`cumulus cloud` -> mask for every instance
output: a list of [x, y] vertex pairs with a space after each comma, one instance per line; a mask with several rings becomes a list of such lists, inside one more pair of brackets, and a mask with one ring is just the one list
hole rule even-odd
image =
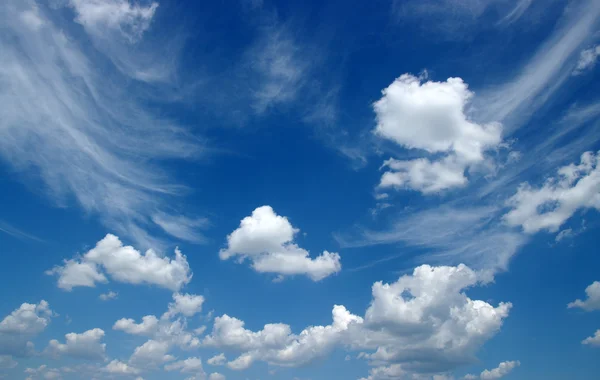
[[97, 328], [92, 329], [80, 334], [74, 333], [69, 333], [65, 335], [66, 341], [64, 344], [56, 340], [51, 340], [46, 350], [47, 353], [53, 356], [62, 356], [64, 355], [76, 358], [91, 360], [103, 360], [105, 357], [106, 344], [101, 342], [105, 334], [104, 330]]
[[262, 330], [254, 332], [244, 327], [244, 322], [236, 318], [225, 315], [216, 318], [210, 335], [206, 336], [203, 342], [205, 346], [224, 348], [232, 350], [242, 351], [241, 355], [227, 364], [230, 369], [241, 370], [248, 368], [254, 362], [258, 360], [265, 361], [273, 365], [292, 367], [308, 363], [331, 352], [342, 337], [342, 332], [348, 329], [351, 323], [361, 323], [362, 319], [349, 313], [344, 306], [335, 305], [332, 312], [333, 320], [332, 325], [322, 326], [312, 326], [305, 329], [298, 335], [292, 334], [290, 326], [282, 323], [268, 324], [264, 326]]
[[179, 361], [165, 365], [164, 369], [167, 371], [178, 371], [182, 373], [193, 374], [200, 376], [205, 376], [205, 372], [204, 372], [201, 359], [196, 357], [192, 357], [184, 360]]
[[136, 375], [140, 373], [140, 370], [125, 363], [118, 360], [113, 360], [104, 367], [104, 371], [111, 374], [122, 375]]
[[587, 338], [582, 341], [582, 344], [596, 346], [600, 346], [600, 330], [597, 330], [594, 335]]
[[574, 75], [578, 75], [591, 68], [594, 67], [600, 54], [600, 45], [598, 45], [581, 51], [580, 56], [575, 69], [573, 72]]
[[481, 380], [488, 380], [499, 379], [505, 376], [511, 372], [516, 367], [520, 366], [520, 361], [507, 361], [505, 362], [501, 362], [498, 367], [491, 370], [484, 370], [480, 375]]
[[0, 322], [0, 355], [26, 356], [33, 353], [33, 344], [28, 340], [45, 330], [54, 314], [50, 308], [48, 302], [43, 300], [36, 304], [23, 303], [18, 309], [13, 311]]
[[[4, 26], [0, 49], [3, 53], [0, 59], [0, 80], [4, 84], [0, 90], [0, 102], [5, 105], [0, 111], [0, 158], [26, 178], [38, 178], [45, 186], [47, 195], [58, 205], [65, 206], [73, 199], [87, 212], [99, 215], [104, 224], [148, 247], [157, 241], [147, 235], [147, 229], [153, 225], [152, 215], [166, 212], [164, 196], [181, 194], [180, 188], [157, 166], [162, 159], [188, 158], [199, 154], [199, 144], [184, 128], [151, 112], [131, 85], [125, 88], [126, 79], [87, 44], [79, 45], [84, 40], [71, 25], [58, 22], [64, 19], [48, 13], [58, 11], [47, 7], [37, 7], [34, 0], [8, 0], [0, 3], [0, 23]], [[98, 30], [92, 35], [107, 41], [114, 41], [114, 35], [125, 33], [133, 36], [145, 28], [132, 27], [128, 20], [140, 7], [124, 0], [71, 0], [63, 2], [72, 6], [86, 30]], [[138, 55], [140, 49], [132, 49], [129, 43], [121, 44], [118, 53], [113, 54], [116, 44], [109, 42], [105, 51], [125, 72], [147, 73], [146, 67], [138, 67], [138, 62], [157, 62]], [[33, 145], [38, 147], [34, 154], [29, 147]]]
[[264, 361], [272, 365], [289, 367], [302, 365], [326, 355], [337, 347], [344, 347], [348, 350], [361, 352], [359, 358], [367, 359], [373, 367], [369, 379], [392, 378], [390, 374], [401, 375], [415, 373], [444, 373], [475, 360], [475, 352], [499, 330], [511, 307], [511, 303], [504, 303], [494, 306], [486, 302], [469, 298], [463, 291], [482, 282], [482, 275], [463, 265], [455, 267], [432, 267], [424, 265], [415, 269], [412, 274], [403, 276], [393, 284], [374, 283], [372, 291], [373, 299], [363, 318], [352, 314], [344, 306], [335, 305], [332, 312], [333, 322], [326, 326], [310, 326], [298, 334], [292, 333], [290, 326], [280, 323], [268, 324], [258, 331], [247, 330], [242, 320], [225, 315], [216, 318], [212, 331], [203, 341], [204, 346], [221, 348], [240, 352], [239, 356], [227, 364], [230, 369], [237, 370], [246, 369], [256, 361]]
[[223, 352], [219, 354], [214, 356], [208, 359], [207, 362], [210, 366], [211, 365], [217, 366], [225, 364], [227, 360]]
[[166, 314], [160, 319], [152, 315], [144, 316], [141, 323], [137, 323], [132, 319], [119, 319], [113, 326], [113, 330], [120, 330], [128, 334], [144, 336], [154, 339], [153, 340], [167, 343], [169, 347], [176, 345], [182, 348], [187, 349], [196, 348], [200, 346], [200, 342], [195, 333], [187, 331], [187, 321], [181, 318], [173, 320], [169, 319], [170, 317]]
[[155, 367], [164, 363], [175, 360], [175, 357], [167, 353], [170, 348], [170, 346], [168, 342], [152, 340], [152, 338], [140, 346], [135, 348], [134, 352], [129, 360], [130, 364], [144, 368], [151, 367]]
[[170, 317], [180, 314], [186, 317], [190, 317], [198, 313], [202, 310], [202, 306], [204, 302], [204, 297], [199, 295], [174, 293], [173, 296], [174, 302], [169, 304], [168, 310], [165, 316]]
[[146, 253], [141, 253], [131, 246], [124, 246], [117, 236], [108, 233], [105, 238], [98, 242], [95, 247], [77, 259], [67, 260], [63, 266], [58, 266], [48, 271], [48, 275], [58, 275], [58, 287], [70, 291], [73, 287], [83, 286], [94, 287], [97, 282], [107, 282], [106, 276], [100, 271], [103, 270], [114, 280], [125, 283], [154, 285], [176, 291], [191, 280], [192, 275], [186, 257], [176, 248], [175, 253], [175, 258], [161, 257], [150, 248]]
[[475, 352], [499, 330], [511, 307], [511, 303], [501, 303], [495, 307], [484, 301], [470, 299], [463, 291], [483, 281], [481, 275], [462, 264], [456, 267], [432, 267], [424, 265], [415, 269], [412, 275], [404, 275], [396, 282], [391, 284], [375, 283], [372, 290], [373, 299], [365, 314], [364, 323], [350, 330], [351, 343], [354, 347], [373, 350], [361, 355], [375, 365], [383, 365], [400, 364], [402, 370], [417, 372], [436, 373], [449, 371], [459, 365], [473, 361]]
[[118, 293], [111, 291], [110, 291], [107, 293], [100, 294], [99, 299], [103, 301], [107, 301], [112, 299], [116, 299], [118, 297]]
[[568, 304], [568, 308], [580, 308], [586, 311], [600, 310], [600, 281], [595, 281], [584, 290], [588, 299], [582, 300], [578, 299]]
[[[174, 302], [169, 304], [168, 310], [159, 318], [153, 315], [144, 316], [139, 324], [131, 318], [123, 318], [115, 322], [112, 329], [122, 331], [128, 334], [148, 337], [150, 339], [142, 345], [136, 348], [129, 360], [128, 365], [138, 368], [145, 368], [154, 367], [176, 359], [168, 352], [175, 346], [185, 350], [196, 349], [201, 346], [201, 342], [196, 331], [192, 332], [187, 330], [187, 317], [193, 316], [199, 311], [205, 298], [191, 294], [177, 294], [173, 294]], [[190, 366], [195, 363], [195, 358], [190, 358], [190, 360], [171, 363], [171, 370], [180, 365]]]
[[249, 259], [252, 263], [252, 268], [259, 272], [275, 273], [283, 276], [290, 275], [306, 275], [314, 281], [319, 281], [341, 270], [340, 254], [325, 251], [320, 256], [313, 258], [309, 257], [309, 252], [294, 243], [294, 237], [300, 231], [293, 227], [286, 217], [277, 215], [270, 206], [263, 206], [255, 209], [250, 216], [246, 217], [241, 221], [240, 226], [227, 237], [227, 248], [220, 250], [219, 255], [223, 261], [239, 255], [240, 260]]
[[426, 194], [463, 186], [468, 182], [464, 174], [467, 169], [483, 162], [485, 151], [495, 148], [501, 143], [502, 126], [497, 123], [479, 124], [469, 119], [465, 113], [465, 108], [473, 96], [466, 83], [460, 78], [450, 78], [444, 82], [425, 81], [410, 74], [403, 74], [382, 92], [382, 98], [372, 104], [376, 114], [377, 124], [374, 133], [407, 149], [418, 149], [430, 154], [443, 154], [442, 158], [431, 160], [427, 158], [404, 161], [392, 159], [385, 162], [384, 167], [391, 169], [384, 174], [379, 186], [384, 189], [390, 187], [416, 190]]
[[208, 380], [226, 380], [226, 377], [220, 373], [214, 372], [208, 376]]
[[522, 183], [516, 194], [511, 197], [506, 204], [512, 208], [504, 217], [505, 222], [512, 226], [521, 226], [526, 233], [533, 233], [543, 230], [555, 232], [577, 211], [581, 209], [593, 209], [600, 210], [600, 168], [598, 164], [600, 155], [592, 152], [585, 152], [582, 156], [579, 164], [572, 164], [559, 168], [556, 177], [551, 177], [539, 188], [535, 188], [527, 183]]

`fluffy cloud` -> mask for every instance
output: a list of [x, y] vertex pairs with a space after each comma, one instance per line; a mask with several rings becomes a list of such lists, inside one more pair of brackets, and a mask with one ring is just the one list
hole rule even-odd
[[132, 319], [126, 319], [124, 318], [119, 320], [113, 325], [113, 329], [123, 331], [129, 334], [135, 335], [139, 335], [150, 336], [154, 334], [158, 331], [159, 319], [152, 315], [149, 315], [142, 317], [142, 322], [138, 324]]
[[409, 74], [404, 74], [382, 91], [383, 97], [373, 105], [376, 114], [377, 124], [374, 133], [383, 138], [390, 140], [407, 149], [419, 149], [431, 154], [444, 154], [445, 156], [434, 161], [424, 158], [406, 161], [390, 160], [383, 165], [391, 170], [384, 173], [379, 188], [405, 188], [430, 193], [465, 185], [468, 181], [464, 174], [467, 169], [484, 161], [484, 151], [497, 147], [501, 142], [501, 125], [496, 123], [481, 125], [469, 120], [464, 109], [474, 95], [461, 78], [450, 78], [444, 82], [424, 81]]
[[140, 370], [125, 363], [118, 360], [112, 360], [103, 370], [109, 373], [120, 375], [135, 375], [140, 373]]
[[106, 333], [103, 330], [98, 328], [91, 329], [80, 334], [72, 333], [65, 334], [66, 341], [64, 344], [60, 343], [56, 340], [51, 340], [46, 350], [47, 353], [54, 356], [59, 356], [66, 355], [71, 357], [92, 360], [103, 360], [105, 357], [106, 344], [100, 342]]
[[136, 347], [130, 359], [130, 364], [143, 368], [148, 367], [155, 367], [169, 361], [175, 360], [175, 358], [167, 353], [170, 348], [169, 342], [149, 340], [137, 348]]
[[221, 365], [225, 364], [225, 363], [227, 360], [224, 354], [225, 353], [221, 353], [217, 355], [208, 359], [207, 362], [210, 365], [218, 366]]
[[227, 248], [220, 251], [219, 255], [222, 261], [239, 255], [241, 260], [248, 259], [252, 262], [252, 267], [259, 272], [275, 273], [281, 275], [307, 275], [315, 282], [341, 270], [340, 255], [324, 251], [322, 255], [315, 258], [310, 258], [309, 253], [294, 243], [294, 236], [300, 231], [291, 225], [287, 218], [276, 214], [270, 206], [263, 206], [254, 210], [251, 216], [246, 217], [241, 221], [240, 226], [227, 237], [228, 244]]
[[308, 327], [298, 334], [293, 334], [289, 325], [279, 323], [268, 324], [258, 331], [252, 331], [245, 328], [242, 320], [226, 315], [215, 318], [213, 330], [203, 341], [203, 345], [241, 352], [239, 356], [227, 364], [230, 369], [239, 370], [247, 368], [255, 361], [264, 361], [272, 365], [283, 366], [299, 366], [324, 356], [335, 348], [341, 346], [353, 351], [361, 351], [359, 357], [368, 360], [373, 367], [369, 379], [390, 379], [393, 374], [428, 373], [444, 373], [464, 364], [473, 362], [476, 351], [499, 330], [511, 307], [510, 303], [501, 303], [495, 307], [484, 301], [470, 299], [463, 291], [489, 278], [463, 265], [455, 267], [432, 267], [424, 265], [415, 269], [412, 274], [403, 276], [393, 284], [375, 283], [372, 288], [373, 299], [363, 318], [352, 314], [343, 306], [335, 305], [332, 312], [333, 321], [330, 325]]
[[585, 291], [588, 299], [581, 301], [583, 300], [578, 299], [568, 304], [568, 308], [581, 308], [587, 311], [600, 310], [600, 281], [596, 281], [589, 285]]
[[498, 379], [503, 377], [510, 373], [512, 370], [520, 365], [520, 361], [507, 361], [505, 362], [501, 362], [498, 367], [491, 370], [484, 370], [480, 375], [481, 380], [489, 380]]
[[22, 356], [30, 355], [33, 350], [33, 344], [28, 340], [45, 330], [49, 323], [53, 313], [46, 301], [42, 300], [37, 304], [24, 303], [17, 309], [3, 319], [0, 323], [0, 355], [5, 354], [9, 355]]
[[166, 317], [171, 317], [180, 314], [186, 317], [190, 317], [200, 312], [202, 308], [204, 301], [204, 297], [199, 295], [184, 294], [175, 293], [173, 296], [174, 302], [169, 304], [169, 307], [167, 312]]
[[406, 377], [407, 373], [402, 369], [400, 365], [395, 364], [388, 366], [383, 366], [372, 368], [369, 372], [369, 376], [365, 378], [361, 378], [360, 380], [386, 380], [401, 379]]
[[471, 299], [462, 291], [479, 283], [482, 279], [478, 273], [463, 265], [455, 267], [432, 267], [424, 265], [415, 269], [412, 275], [404, 275], [396, 282], [391, 284], [375, 283], [372, 289], [373, 299], [365, 314], [365, 323], [350, 329], [351, 345], [357, 348], [370, 349], [375, 351], [361, 355], [373, 364], [378, 365], [400, 364], [403, 370], [418, 372], [445, 372], [473, 360], [476, 351], [499, 330], [511, 307], [511, 303], [501, 303], [495, 307], [484, 301]]
[[593, 208], [600, 211], [600, 168], [598, 164], [600, 155], [592, 152], [585, 152], [581, 157], [580, 165], [572, 164], [559, 168], [557, 177], [549, 178], [541, 188], [534, 188], [525, 183], [520, 186], [516, 194], [509, 199], [507, 203], [512, 209], [504, 217], [505, 222], [513, 226], [521, 226], [526, 233], [534, 233], [544, 229], [555, 233], [577, 210]]
[[594, 335], [587, 338], [582, 341], [582, 344], [590, 345], [595, 346], [600, 346], [600, 330], [597, 330]]
[[214, 372], [215, 373], [211, 373], [208, 377], [208, 380], [226, 380], [226, 377], [220, 373]]
[[193, 358], [188, 358], [184, 360], [165, 365], [164, 369], [167, 371], [179, 371], [182, 373], [187, 373], [196, 374], [199, 376], [204, 376], [205, 374], [202, 365], [202, 360], [196, 357], [191, 357]]
[[349, 313], [343, 306], [336, 305], [332, 310], [333, 324], [326, 326], [312, 326], [305, 329], [298, 335], [292, 333], [289, 325], [278, 323], [265, 325], [262, 330], [255, 332], [244, 328], [244, 321], [225, 315], [216, 318], [211, 334], [204, 338], [203, 344], [207, 346], [219, 347], [243, 352], [240, 356], [226, 365], [233, 370], [240, 370], [248, 368], [254, 361], [259, 360], [265, 361], [273, 365], [286, 366], [299, 366], [329, 353], [342, 338], [342, 332], [347, 330], [351, 323], [361, 323], [362, 319]]
[[113, 280], [126, 283], [155, 285], [176, 291], [189, 282], [192, 276], [186, 257], [176, 248], [175, 253], [175, 258], [161, 257], [150, 248], [145, 254], [138, 251], [131, 246], [124, 246], [117, 236], [109, 234], [97, 243], [95, 247], [86, 253], [79, 259], [67, 260], [64, 266], [58, 266], [46, 272], [49, 274], [58, 276], [58, 286], [63, 289], [70, 290], [74, 287], [83, 286], [93, 287], [98, 282], [107, 282], [106, 277], [100, 272], [102, 268]]
[[99, 299], [103, 301], [107, 301], [112, 299], [116, 299], [118, 297], [118, 293], [111, 291], [107, 292], [109, 293], [100, 294]]
[[583, 50], [580, 54], [580, 56], [575, 69], [573, 72], [574, 75], [578, 75], [591, 68], [596, 64], [597, 60], [600, 55], [600, 45], [599, 45]]

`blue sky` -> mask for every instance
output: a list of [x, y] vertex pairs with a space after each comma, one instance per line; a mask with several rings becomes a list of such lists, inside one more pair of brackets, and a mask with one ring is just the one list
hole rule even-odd
[[593, 0], [384, 0], [371, 2], [231, 0], [217, 2], [121, 0], [6, 0], [0, 6], [0, 246], [4, 259], [0, 275], [0, 379], [303, 379], [596, 379], [600, 370], [600, 285], [597, 230], [600, 225], [600, 99], [598, 95], [600, 47], [600, 2]]

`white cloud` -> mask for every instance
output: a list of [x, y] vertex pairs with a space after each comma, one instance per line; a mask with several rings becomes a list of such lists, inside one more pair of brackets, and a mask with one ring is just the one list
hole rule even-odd
[[100, 271], [101, 267], [114, 280], [126, 283], [155, 285], [176, 291], [191, 280], [190, 269], [186, 257], [176, 248], [175, 253], [175, 258], [161, 257], [150, 248], [144, 255], [131, 246], [124, 246], [117, 236], [108, 234], [105, 238], [98, 242], [95, 247], [86, 253], [79, 259], [67, 260], [63, 267], [58, 266], [46, 273], [59, 275], [58, 286], [66, 290], [70, 290], [77, 286], [95, 286], [96, 281], [105, 282], [106, 278]]
[[393, 284], [374, 283], [373, 288], [373, 299], [363, 318], [352, 314], [343, 306], [337, 305], [332, 309], [333, 323], [327, 326], [310, 326], [298, 334], [292, 333], [289, 325], [278, 323], [265, 325], [262, 330], [252, 331], [245, 328], [242, 320], [225, 315], [216, 318], [212, 331], [203, 341], [204, 346], [221, 348], [240, 352], [239, 356], [227, 364], [231, 370], [244, 370], [257, 361], [263, 361], [275, 366], [293, 367], [302, 365], [323, 357], [337, 347], [344, 347], [349, 350], [362, 352], [359, 356], [378, 368], [372, 370], [370, 379], [382, 378], [387, 373], [444, 373], [475, 360], [474, 354], [483, 344], [498, 332], [511, 307], [511, 303], [501, 303], [495, 307], [484, 301], [469, 299], [463, 290], [488, 280], [488, 276], [474, 271], [463, 265], [455, 267], [432, 267], [424, 265], [415, 269], [412, 275], [403, 276]]
[[123, 375], [135, 375], [140, 373], [140, 370], [125, 363], [118, 360], [113, 360], [104, 367], [104, 371], [112, 374]]
[[595, 66], [597, 60], [600, 55], [600, 44], [591, 48], [583, 50], [580, 54], [579, 61], [578, 59], [577, 65], [573, 73], [575, 75], [581, 74], [583, 72]]
[[118, 30], [121, 34], [132, 42], [140, 39], [142, 35], [148, 28], [159, 4], [154, 1], [147, 6], [131, 3], [127, 0], [69, 0], [69, 5], [74, 9], [77, 14], [76, 21], [84, 26], [88, 32], [95, 35], [103, 33], [108, 29]]
[[208, 377], [208, 380], [226, 380], [226, 377], [220, 373], [214, 372], [215, 373], [211, 373]]
[[516, 194], [509, 199], [507, 203], [513, 209], [504, 216], [504, 220], [511, 226], [522, 226], [525, 233], [534, 233], [544, 229], [555, 233], [577, 210], [592, 208], [600, 210], [600, 168], [598, 164], [600, 155], [592, 152], [586, 152], [581, 157], [580, 165], [572, 164], [559, 168], [557, 177], [549, 178], [541, 188], [533, 188], [527, 183], [522, 183]]
[[75, 260], [65, 260], [63, 266], [58, 266], [45, 272], [49, 275], [57, 275], [58, 279], [57, 284], [59, 288], [69, 291], [71, 291], [73, 287], [95, 287], [96, 283], [107, 283], [108, 281], [106, 277], [99, 270], [96, 264], [92, 262], [79, 262]]
[[443, 158], [433, 161], [423, 158], [408, 161], [390, 160], [383, 164], [393, 170], [384, 173], [379, 188], [406, 188], [428, 193], [464, 186], [467, 182], [464, 172], [469, 168], [484, 161], [484, 151], [497, 147], [501, 142], [501, 125], [496, 123], [481, 125], [469, 120], [464, 109], [474, 95], [461, 78], [450, 78], [444, 82], [425, 81], [410, 74], [404, 74], [382, 91], [383, 97], [373, 104], [377, 120], [375, 134], [383, 138], [390, 140], [407, 149], [419, 149], [431, 154], [446, 154]]
[[600, 281], [595, 281], [585, 289], [587, 299], [582, 301], [583, 300], [578, 299], [568, 304], [568, 308], [580, 308], [587, 311], [600, 310]]
[[56, 340], [51, 340], [46, 350], [47, 353], [54, 356], [60, 356], [64, 355], [76, 358], [91, 360], [103, 360], [105, 356], [106, 343], [100, 343], [105, 334], [104, 330], [97, 328], [92, 329], [80, 334], [74, 333], [69, 333], [65, 335], [66, 341], [64, 344], [59, 342]]
[[311, 258], [308, 251], [304, 250], [294, 243], [294, 236], [300, 231], [292, 226], [286, 217], [277, 215], [270, 206], [263, 206], [255, 209], [250, 216], [246, 217], [241, 221], [240, 226], [227, 237], [228, 246], [219, 252], [220, 259], [225, 260], [239, 255], [241, 260], [248, 259], [252, 262], [252, 267], [259, 272], [275, 273], [281, 275], [306, 275], [314, 281], [318, 281], [341, 270], [340, 255], [324, 251], [322, 255], [315, 258]]
[[173, 296], [174, 302], [169, 304], [169, 308], [165, 316], [170, 317], [180, 314], [186, 317], [190, 317], [198, 313], [202, 310], [202, 306], [204, 302], [204, 297], [199, 295], [187, 294], [174, 293]]
[[501, 362], [498, 367], [491, 370], [484, 370], [480, 375], [481, 380], [488, 380], [499, 379], [505, 376], [511, 372], [516, 367], [520, 366], [520, 361], [507, 361], [505, 362]]
[[219, 366], [225, 364], [225, 363], [227, 360], [223, 352], [219, 354], [214, 356], [208, 359], [207, 362], [210, 365]]
[[27, 368], [23, 371], [29, 375], [25, 380], [31, 380], [36, 377], [40, 376], [47, 380], [59, 379], [63, 378], [59, 370], [55, 368], [48, 368], [47, 365], [42, 365], [37, 368]]
[[179, 371], [182, 373], [187, 373], [204, 374], [204, 372], [201, 359], [196, 357], [192, 357], [184, 360], [179, 361], [165, 365], [164, 369], [167, 371]]
[[169, 343], [153, 340], [149, 340], [142, 345], [136, 348], [130, 359], [130, 364], [143, 368], [150, 367], [154, 367], [162, 364], [166, 362], [175, 360], [175, 357], [167, 353], [170, 347]]
[[[100, 216], [102, 222], [111, 229], [137, 240], [146, 248], [154, 243], [145, 231], [152, 225], [151, 216], [166, 209], [164, 195], [179, 195], [181, 187], [175, 186], [158, 164], [162, 158], [190, 158], [199, 152], [198, 140], [190, 137], [189, 133], [175, 123], [157, 116], [144, 105], [139, 96], [118, 71], [111, 68], [88, 44], [82, 47], [79, 43], [84, 40], [72, 26], [59, 23], [62, 19], [45, 13], [54, 11], [46, 7], [37, 7], [34, 0], [8, 0], [0, 2], [0, 22], [3, 26], [3, 37], [0, 43], [0, 49], [3, 53], [0, 59], [0, 80], [4, 84], [0, 90], [0, 102], [5, 105], [0, 111], [0, 156], [12, 168], [23, 174], [23, 178], [38, 178], [45, 186], [48, 197], [59, 206], [67, 206], [73, 199], [86, 211]], [[142, 62], [157, 62], [137, 57], [139, 49], [131, 49], [128, 43], [120, 49]], [[105, 4], [107, 10], [118, 1], [88, 1], [80, 4]], [[39, 147], [34, 154], [29, 148], [33, 144]]]
[[261, 360], [277, 366], [298, 366], [324, 356], [332, 350], [340, 341], [343, 331], [347, 330], [351, 323], [360, 323], [362, 319], [349, 313], [343, 306], [336, 305], [333, 309], [333, 324], [326, 326], [312, 326], [305, 329], [298, 335], [292, 334], [289, 325], [278, 323], [265, 325], [262, 330], [255, 332], [245, 329], [243, 321], [226, 315], [216, 318], [211, 334], [204, 339], [203, 345], [241, 351], [241, 355], [227, 364], [230, 369], [241, 370], [248, 368], [254, 361]]
[[372, 368], [369, 372], [369, 376], [366, 378], [362, 378], [359, 380], [384, 380], [401, 379], [407, 376], [406, 372], [402, 369], [400, 365], [395, 364], [388, 366], [383, 366]]
[[0, 355], [27, 356], [33, 354], [33, 344], [28, 340], [45, 330], [49, 323], [53, 313], [46, 301], [42, 300], [37, 304], [24, 303], [17, 309], [13, 311], [0, 322]]
[[424, 265], [415, 269], [412, 275], [404, 275], [396, 282], [391, 284], [375, 283], [372, 290], [373, 299], [365, 314], [364, 323], [350, 329], [350, 342], [355, 348], [369, 349], [375, 352], [362, 355], [373, 364], [380, 365], [400, 364], [403, 371], [436, 373], [449, 371], [462, 364], [472, 362], [476, 351], [499, 330], [511, 307], [511, 303], [501, 303], [496, 307], [484, 301], [473, 300], [466, 296], [464, 290], [488, 279], [463, 265], [455, 267], [432, 267]]
[[113, 325], [113, 329], [123, 331], [129, 334], [135, 335], [139, 335], [150, 336], [154, 334], [158, 331], [158, 327], [159, 321], [155, 316], [151, 315], [146, 316], [142, 317], [142, 322], [137, 325], [133, 319], [126, 319], [124, 318], [119, 320]]
[[49, 307], [49, 305], [44, 299], [37, 304], [32, 304], [24, 303], [17, 309], [3, 319], [0, 323], [0, 333], [13, 334], [33, 335], [41, 332], [46, 328], [50, 321], [50, 318], [53, 314]]
[[595, 346], [600, 346], [600, 330], [597, 330], [594, 335], [587, 338], [582, 341], [582, 344], [590, 345]]
[[116, 299], [118, 297], [118, 293], [111, 291], [107, 292], [109, 293], [104, 293], [99, 295], [99, 299], [103, 301], [107, 301], [112, 299]]
[[391, 158], [385, 161], [382, 167], [386, 167], [392, 170], [384, 173], [381, 178], [379, 188], [397, 188], [401, 189], [406, 188], [420, 191], [424, 194], [437, 193], [447, 189], [461, 187], [466, 185], [468, 181], [464, 173], [466, 168], [452, 156], [448, 156], [441, 160], [431, 162], [428, 158], [423, 158], [406, 161], [402, 161]]

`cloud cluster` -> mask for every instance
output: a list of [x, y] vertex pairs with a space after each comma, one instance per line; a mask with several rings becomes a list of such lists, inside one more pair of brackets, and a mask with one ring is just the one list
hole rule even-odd
[[[185, 350], [196, 349], [201, 346], [201, 342], [197, 335], [203, 332], [187, 331], [187, 318], [195, 315], [200, 312], [205, 298], [197, 295], [174, 293], [173, 302], [169, 304], [168, 309], [160, 318], [153, 315], [144, 316], [139, 323], [129, 318], [122, 318], [114, 323], [113, 329], [132, 335], [143, 336], [150, 339], [135, 349], [126, 365], [138, 369], [154, 368], [168, 362], [175, 361], [175, 357], [169, 353], [175, 346]], [[201, 363], [198, 358], [191, 358], [186, 360], [169, 364], [165, 369], [169, 371], [179, 370], [185, 373], [193, 372], [192, 367], [201, 369]], [[197, 376], [204, 375], [204, 371], [197, 371]]]
[[289, 325], [280, 323], [268, 324], [258, 331], [252, 331], [244, 328], [244, 321], [225, 315], [216, 318], [212, 331], [203, 341], [203, 345], [241, 352], [237, 358], [227, 363], [229, 369], [239, 370], [247, 368], [258, 359], [278, 366], [300, 366], [325, 355], [337, 347], [345, 347], [349, 350], [361, 352], [359, 356], [374, 366], [370, 379], [393, 378], [391, 374], [418, 373], [437, 373], [449, 371], [459, 366], [473, 361], [476, 351], [499, 330], [511, 307], [511, 303], [502, 303], [495, 307], [484, 301], [470, 299], [463, 291], [481, 282], [480, 274], [463, 265], [452, 267], [432, 267], [424, 265], [415, 269], [412, 274], [403, 276], [393, 284], [374, 283], [372, 291], [373, 299], [363, 318], [352, 314], [344, 306], [335, 305], [332, 312], [333, 322], [326, 326], [311, 326], [296, 334], [292, 333]]
[[242, 219], [240, 226], [227, 237], [227, 247], [219, 252], [220, 257], [223, 261], [239, 255], [241, 260], [248, 259], [252, 262], [253, 269], [259, 272], [275, 273], [282, 276], [301, 275], [306, 275], [314, 281], [319, 281], [341, 270], [340, 254], [324, 251], [319, 257], [311, 258], [308, 251], [299, 247], [294, 241], [294, 237], [300, 231], [293, 227], [286, 217], [277, 215], [270, 206], [263, 206], [255, 209], [251, 215]]
[[54, 314], [47, 301], [43, 300], [36, 304], [24, 303], [17, 309], [3, 319], [0, 323], [0, 355], [23, 356], [27, 356], [33, 354], [33, 343], [28, 340], [45, 330]]
[[114, 235], [108, 234], [90, 250], [79, 258], [66, 260], [63, 266], [57, 266], [47, 272], [47, 274], [58, 276], [58, 287], [69, 291], [76, 287], [95, 287], [96, 283], [108, 283], [107, 275], [112, 279], [119, 282], [134, 284], [143, 284], [154, 285], [176, 291], [189, 282], [192, 276], [186, 257], [176, 248], [174, 258], [161, 257], [154, 251], [150, 249], [143, 254], [131, 246], [126, 246]]
[[383, 166], [391, 169], [383, 174], [379, 188], [405, 188], [415, 190], [426, 194], [463, 186], [468, 182], [464, 171], [486, 160], [483, 153], [498, 146], [501, 142], [502, 125], [495, 123], [480, 125], [468, 118], [464, 110], [474, 95], [461, 78], [450, 78], [444, 82], [425, 81], [410, 74], [404, 74], [382, 91], [383, 97], [373, 104], [376, 115], [377, 125], [374, 131], [376, 135], [394, 142], [407, 149], [418, 149], [428, 153], [443, 156], [438, 158], [421, 158], [410, 160], [389, 159]]
[[526, 233], [533, 233], [543, 230], [555, 232], [572, 216], [580, 209], [593, 209], [600, 210], [600, 167], [598, 163], [600, 159], [600, 153], [586, 152], [581, 156], [580, 164], [572, 164], [559, 168], [556, 177], [548, 178], [541, 188], [534, 188], [527, 183], [522, 183], [516, 194], [508, 200], [508, 204], [512, 209], [504, 216], [504, 220], [511, 226], [521, 226]]

